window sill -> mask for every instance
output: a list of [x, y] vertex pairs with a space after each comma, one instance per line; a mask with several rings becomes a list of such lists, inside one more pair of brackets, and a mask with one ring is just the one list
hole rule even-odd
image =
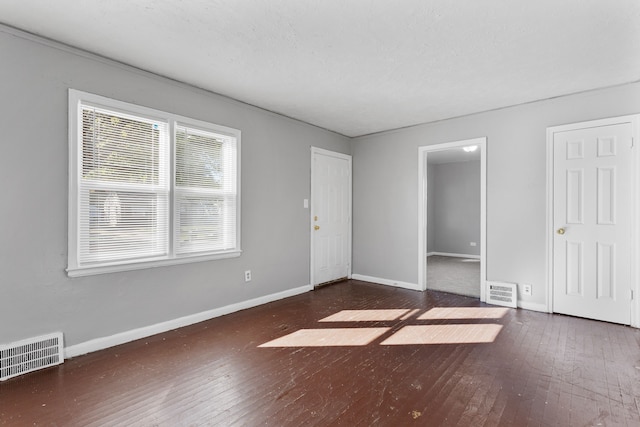
[[81, 277], [108, 273], [129, 271], [143, 269], [166, 266], [183, 264], [223, 259], [239, 257], [242, 252], [240, 249], [227, 252], [195, 256], [190, 256], [168, 259], [159, 259], [140, 262], [122, 263], [106, 265], [93, 266], [70, 268], [66, 270], [69, 277]]

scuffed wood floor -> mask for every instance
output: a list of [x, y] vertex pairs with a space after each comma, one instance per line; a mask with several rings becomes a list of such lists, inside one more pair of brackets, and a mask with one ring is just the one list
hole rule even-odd
[[640, 330], [584, 319], [519, 310], [496, 310], [474, 299], [430, 291], [422, 293], [350, 280], [304, 294], [66, 361], [63, 365], [9, 380], [0, 384], [0, 424], [13, 426], [32, 425], [55, 426], [189, 426], [193, 425], [286, 426], [527, 426], [640, 425]]

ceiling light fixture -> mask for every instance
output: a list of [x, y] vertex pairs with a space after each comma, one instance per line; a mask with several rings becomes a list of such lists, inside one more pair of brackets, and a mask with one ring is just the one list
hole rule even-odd
[[463, 147], [463, 150], [466, 152], [473, 152], [479, 147], [476, 145], [471, 145], [473, 146], [469, 146]]

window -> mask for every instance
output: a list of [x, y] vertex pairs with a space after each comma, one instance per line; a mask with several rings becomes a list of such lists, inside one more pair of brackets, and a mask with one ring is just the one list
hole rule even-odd
[[236, 256], [240, 255], [239, 210], [239, 153], [240, 131], [77, 91], [70, 89], [70, 146], [69, 257], [68, 272], [70, 276], [77, 276]]

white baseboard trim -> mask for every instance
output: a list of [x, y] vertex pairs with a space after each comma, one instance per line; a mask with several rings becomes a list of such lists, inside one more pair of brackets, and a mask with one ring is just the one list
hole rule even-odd
[[548, 312], [546, 304], [539, 303], [535, 303], [518, 300], [517, 303], [518, 308], [520, 308], [532, 311], [542, 312], [546, 313]]
[[422, 291], [418, 284], [411, 283], [379, 278], [375, 277], [357, 274], [352, 274], [352, 280], [359, 280], [379, 284], [396, 287], [408, 289], [413, 290]]
[[427, 257], [435, 255], [440, 256], [457, 257], [461, 258], [480, 259], [481, 257], [480, 255], [460, 254], [453, 253], [435, 252], [429, 252], [428, 254], [427, 252]]
[[98, 338], [64, 348], [64, 355], [65, 359], [104, 349], [129, 342], [197, 323], [245, 309], [250, 308], [274, 301], [301, 294], [313, 290], [313, 286], [307, 285], [280, 292], [202, 312], [182, 317], [168, 321], [120, 333], [106, 337]]

